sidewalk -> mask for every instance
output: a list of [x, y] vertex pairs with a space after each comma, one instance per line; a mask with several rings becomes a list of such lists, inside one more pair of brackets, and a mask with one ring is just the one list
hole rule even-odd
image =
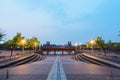
[[68, 57], [62, 56], [61, 58], [61, 62], [65, 73], [66, 75], [67, 80], [120, 80], [120, 69], [108, 67], [102, 66], [97, 65], [83, 62], [81, 61], [77, 61], [72, 59], [72, 55], [71, 58], [69, 55]]
[[[0, 80], [47, 80], [48, 75], [54, 63], [56, 58], [54, 57], [46, 57], [46, 59], [41, 61], [39, 61], [29, 64], [21, 65], [16, 67], [5, 69], [1, 69], [0, 72]], [[8, 79], [6, 74], [7, 72], [7, 70], [9, 70]]]
[[21, 60], [29, 57], [35, 55], [33, 54], [27, 54], [23, 56], [20, 55], [20, 57], [13, 59], [15, 60], [8, 59], [8, 61], [0, 63], [0, 68], [1, 68], [8, 65], [13, 63], [16, 62], [20, 61]]
[[96, 57], [92, 56], [89, 54], [87, 54], [83, 53], [83, 55], [91, 58], [97, 60], [108, 64], [114, 66], [118, 68], [120, 68], [120, 64], [119, 64], [106, 60]]

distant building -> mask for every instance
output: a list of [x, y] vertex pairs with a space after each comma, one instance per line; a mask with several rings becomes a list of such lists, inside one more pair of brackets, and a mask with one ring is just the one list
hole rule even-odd
[[68, 46], [71, 46], [71, 41], [68, 41]]
[[69, 46], [73, 46], [71, 44], [71, 41], [68, 41], [68, 43], [63, 45], [59, 44], [51, 44], [50, 41], [47, 41], [45, 45], [44, 43], [43, 46], [49, 46], [54, 47], [54, 46], [58, 47], [67, 46], [65, 47]]
[[46, 46], [50, 46], [50, 41], [47, 41], [46, 44]]

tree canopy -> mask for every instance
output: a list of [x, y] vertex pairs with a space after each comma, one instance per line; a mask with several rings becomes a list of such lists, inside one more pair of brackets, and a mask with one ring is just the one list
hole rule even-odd
[[34, 48], [39, 46], [40, 42], [36, 37], [32, 37], [32, 38], [27, 40], [27, 47], [30, 48]]
[[0, 28], [0, 40], [1, 42], [6, 34], [3, 32], [2, 31]]
[[[24, 35], [23, 37], [21, 33], [17, 33], [12, 39], [5, 42], [4, 42], [3, 46], [4, 44], [4, 48], [10, 49], [12, 47], [14, 49], [15, 49], [19, 48], [23, 46], [27, 49], [33, 49], [39, 46], [40, 45], [40, 41], [35, 37], [33, 37], [29, 39], [25, 40], [25, 39]], [[24, 46], [23, 44], [22, 40], [23, 41], [24, 39]]]
[[106, 45], [105, 42], [102, 38], [103, 37], [97, 37], [95, 40], [96, 44], [100, 49], [104, 51], [105, 54]]
[[103, 37], [98, 37], [92, 41], [92, 44], [90, 40], [87, 44], [87, 48], [93, 48], [91, 47], [98, 48], [104, 51], [105, 54], [106, 45], [105, 42], [102, 38]]

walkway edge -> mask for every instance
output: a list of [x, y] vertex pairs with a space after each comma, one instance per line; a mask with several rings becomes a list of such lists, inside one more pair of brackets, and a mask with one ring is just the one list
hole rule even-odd
[[120, 68], [120, 64], [115, 63], [113, 62], [109, 62], [111, 61], [101, 59], [96, 57], [94, 57], [88, 54], [83, 53], [83, 55], [94, 59], [100, 61], [114, 66], [118, 68]]
[[59, 58], [60, 66], [60, 72], [61, 76], [60, 74], [61, 80], [67, 80], [64, 70], [62, 66], [61, 60]]

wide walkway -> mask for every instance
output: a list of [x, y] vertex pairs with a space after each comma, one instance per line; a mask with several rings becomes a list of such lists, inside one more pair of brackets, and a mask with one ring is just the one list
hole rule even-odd
[[[48, 56], [43, 60], [39, 62], [35, 62], [30, 64], [27, 64], [12, 68], [9, 69], [9, 73], [8, 78], [9, 76], [8, 80], [50, 80], [48, 79], [53, 80], [120, 80], [120, 69], [118, 69], [107, 67], [100, 66], [88, 63], [80, 62], [81, 61], [76, 61], [72, 59], [74, 57], [71, 55], [66, 55], [62, 56]], [[6, 80], [7, 75], [6, 74], [6, 70], [8, 69], [1, 69], [0, 72], [0, 80]], [[57, 79], [51, 78], [49, 77], [53, 76], [60, 76], [58, 75], [62, 76]], [[55, 71], [58, 70], [60, 71]]]
[[76, 61], [75, 62], [72, 58], [72, 56], [63, 56], [65, 57], [61, 57], [61, 60], [65, 74], [66, 74], [67, 80], [111, 80], [111, 78], [117, 79], [120, 80], [120, 72], [119, 74], [120, 70], [118, 69], [107, 67], [100, 66], [92, 64], [82, 62]]
[[[29, 64], [27, 64], [19, 66], [12, 68], [8, 68], [9, 72], [8, 73], [9, 73], [8, 78], [8, 80], [47, 80], [48, 75], [55, 61], [56, 57], [46, 57], [46, 59], [41, 61], [36, 62]], [[6, 80], [7, 76], [6, 73], [7, 73], [7, 69], [1, 69], [0, 72], [0, 80]]]

